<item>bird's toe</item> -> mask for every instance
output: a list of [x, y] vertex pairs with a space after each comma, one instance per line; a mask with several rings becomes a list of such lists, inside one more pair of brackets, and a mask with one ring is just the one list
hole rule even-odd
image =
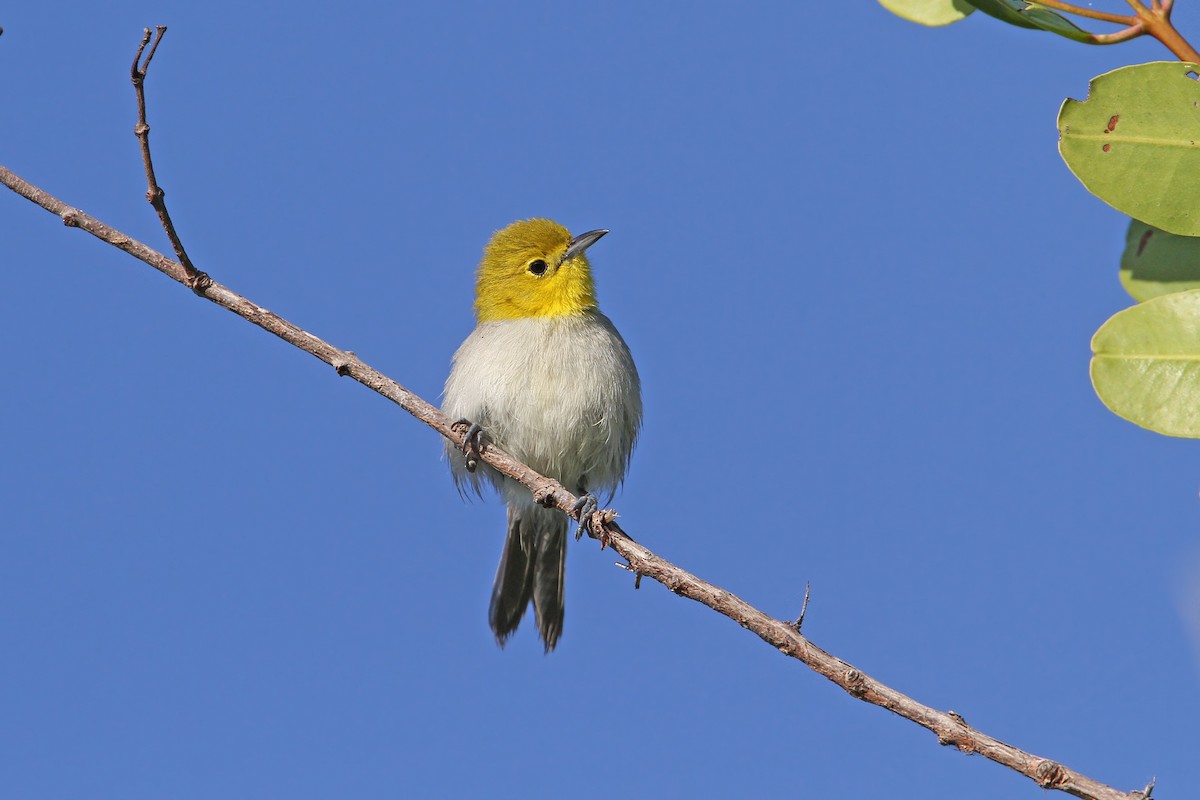
[[594, 514], [599, 511], [599, 504], [597, 498], [592, 493], [585, 493], [576, 500], [571, 509], [577, 514], [578, 526], [575, 539], [579, 540], [586, 531], [590, 535], [590, 522]]
[[483, 447], [482, 436], [483, 430], [480, 425], [464, 418], [456, 421], [454, 425], [466, 424], [468, 427], [461, 446], [465, 459], [465, 465], [467, 470], [472, 473], [476, 470]]

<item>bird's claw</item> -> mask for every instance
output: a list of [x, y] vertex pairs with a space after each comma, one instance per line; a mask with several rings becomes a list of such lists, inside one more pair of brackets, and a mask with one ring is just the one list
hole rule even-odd
[[576, 541], [580, 540], [585, 532], [591, 535], [590, 523], [593, 517], [599, 510], [599, 504], [597, 499], [592, 493], [585, 493], [576, 500], [572, 507], [572, 511], [577, 513], [578, 526], [575, 537]]
[[462, 449], [465, 459], [465, 464], [467, 471], [473, 473], [477, 468], [482, 448], [482, 442], [481, 435], [484, 431], [480, 425], [464, 418], [457, 421], [453, 425], [465, 424], [469, 426], [462, 443]]

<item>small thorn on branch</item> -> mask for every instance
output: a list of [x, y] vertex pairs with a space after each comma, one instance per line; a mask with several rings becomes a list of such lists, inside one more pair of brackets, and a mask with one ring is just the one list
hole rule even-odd
[[640, 583], [643, 576], [642, 573], [630, 565], [618, 562], [614, 562], [614, 565], [620, 568], [635, 574], [635, 584], [634, 586], [635, 590], [640, 589]]
[[792, 627], [798, 632], [800, 632], [805, 618], [810, 597], [811, 587], [810, 583], [806, 581], [806, 589], [802, 604], [802, 608], [798, 617], [792, 624]]

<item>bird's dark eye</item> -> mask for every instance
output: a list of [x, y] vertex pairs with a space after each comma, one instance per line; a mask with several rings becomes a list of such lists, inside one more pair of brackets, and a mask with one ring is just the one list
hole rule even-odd
[[548, 268], [546, 262], [543, 260], [539, 259], [532, 262], [528, 265], [528, 271], [536, 276], [541, 276], [545, 274]]

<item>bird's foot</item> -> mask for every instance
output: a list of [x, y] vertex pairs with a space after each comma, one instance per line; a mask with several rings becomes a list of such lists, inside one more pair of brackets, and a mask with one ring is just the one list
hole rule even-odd
[[463, 439], [461, 448], [465, 457], [465, 465], [467, 470], [472, 473], [476, 470], [483, 447], [482, 436], [483, 430], [481, 426], [464, 418], [456, 421], [455, 426], [462, 424], [469, 426]]
[[578, 526], [575, 537], [576, 541], [580, 540], [585, 532], [592, 536], [590, 524], [594, 515], [599, 511], [599, 504], [597, 498], [589, 492], [579, 497], [572, 506], [572, 511], [577, 514]]

